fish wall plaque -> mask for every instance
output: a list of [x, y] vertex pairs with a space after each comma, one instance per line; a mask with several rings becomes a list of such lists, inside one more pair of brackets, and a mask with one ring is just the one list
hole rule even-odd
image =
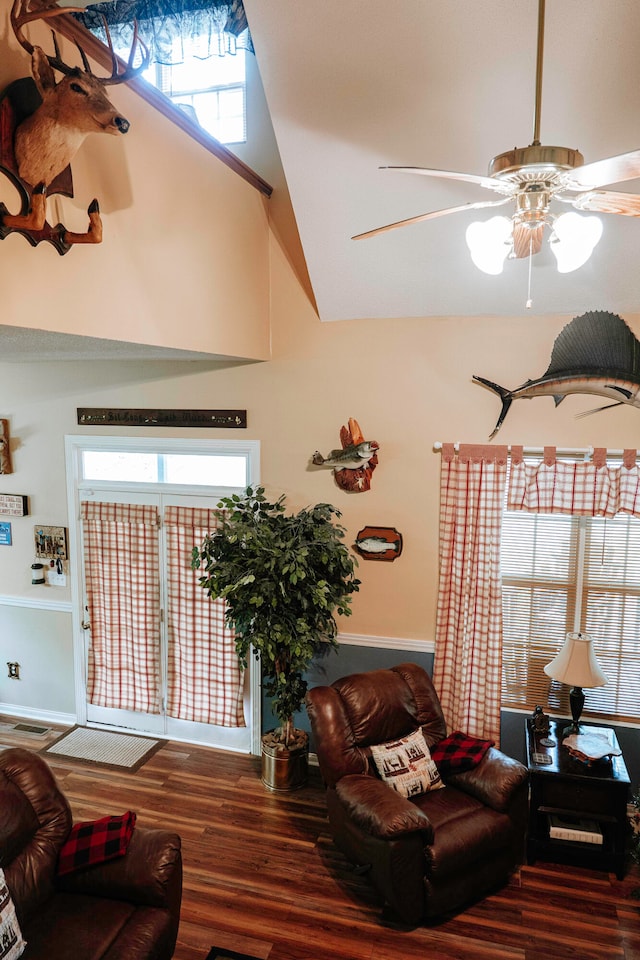
[[568, 394], [595, 394], [615, 401], [578, 415], [584, 416], [624, 404], [640, 408], [640, 343], [621, 316], [605, 311], [591, 311], [575, 318], [566, 325], [555, 340], [548, 369], [541, 378], [527, 381], [513, 390], [509, 390], [487, 379], [474, 375], [473, 380], [489, 388], [499, 395], [502, 401], [502, 409], [489, 440], [496, 436], [514, 399], [552, 396], [557, 407]]
[[371, 476], [378, 462], [377, 454], [379, 447], [377, 441], [366, 441], [358, 423], [355, 419], [349, 418], [348, 427], [342, 426], [340, 431], [341, 449], [334, 449], [325, 458], [319, 451], [315, 451], [311, 459], [312, 465], [320, 467], [332, 467], [337, 486], [348, 492], [364, 492], [369, 490], [371, 485]]
[[395, 528], [367, 526], [358, 532], [354, 546], [356, 550], [363, 559], [372, 560], [392, 561], [398, 558], [402, 551], [403, 541], [402, 536]]

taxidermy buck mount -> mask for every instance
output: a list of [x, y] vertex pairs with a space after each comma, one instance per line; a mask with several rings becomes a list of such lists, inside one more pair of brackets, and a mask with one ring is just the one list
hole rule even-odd
[[[102, 225], [97, 198], [88, 207], [89, 225], [86, 233], [75, 233], [67, 230], [62, 223], [52, 226], [46, 221], [46, 198], [54, 193], [73, 198], [70, 163], [87, 135], [94, 132], [118, 135], [128, 132], [130, 122], [118, 112], [105, 93], [105, 86], [126, 82], [147, 68], [149, 52], [138, 37], [136, 24], [128, 61], [123, 70], [115, 53], [106, 23], [105, 30], [112, 61], [111, 77], [99, 77], [93, 74], [83, 48], [77, 44], [84, 68], [70, 66], [61, 59], [56, 33], [52, 30], [55, 55], [46, 55], [41, 47], [32, 45], [24, 36], [23, 28], [28, 23], [78, 11], [73, 7], [60, 7], [50, 0], [14, 0], [10, 16], [12, 29], [20, 45], [31, 57], [32, 78], [19, 79], [8, 86], [0, 98], [0, 169], [13, 183], [21, 196], [21, 212], [13, 215], [0, 202], [0, 240], [13, 232], [20, 232], [34, 247], [43, 240], [51, 242], [62, 256], [76, 243], [101, 243]], [[141, 50], [141, 61], [137, 67], [132, 66], [139, 46]], [[64, 75], [56, 83], [55, 71]]]

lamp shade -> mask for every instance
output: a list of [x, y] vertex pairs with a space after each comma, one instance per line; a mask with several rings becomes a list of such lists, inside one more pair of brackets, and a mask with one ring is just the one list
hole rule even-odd
[[545, 673], [551, 678], [568, 685], [576, 687], [593, 687], [602, 686], [607, 683], [607, 679], [599, 666], [594, 653], [592, 638], [585, 633], [567, 633], [565, 642], [557, 656], [543, 668]]
[[597, 217], [585, 217], [570, 211], [559, 217], [554, 221], [553, 233], [550, 242], [551, 249], [557, 261], [559, 273], [565, 273], [572, 272], [586, 263], [596, 245], [602, 236], [603, 228], [601, 220]]

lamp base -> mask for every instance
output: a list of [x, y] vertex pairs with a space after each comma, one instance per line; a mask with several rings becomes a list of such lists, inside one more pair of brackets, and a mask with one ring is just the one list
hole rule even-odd
[[561, 736], [562, 736], [562, 739], [570, 735], [578, 734], [586, 732], [586, 728], [582, 727], [580, 724], [574, 722], [563, 728]]
[[579, 721], [585, 701], [585, 697], [582, 688], [578, 686], [573, 686], [570, 691], [569, 697], [571, 713], [573, 722], [572, 725], [577, 729], [573, 732], [578, 732]]

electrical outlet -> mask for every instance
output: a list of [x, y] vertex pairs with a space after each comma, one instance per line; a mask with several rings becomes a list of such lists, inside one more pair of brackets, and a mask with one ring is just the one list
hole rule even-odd
[[20, 679], [20, 666], [18, 662], [7, 662], [8, 672], [8, 677], [12, 679]]
[[65, 587], [67, 584], [67, 577], [65, 572], [59, 572], [54, 568], [46, 569], [46, 575], [47, 581], [50, 586], [60, 586]]

